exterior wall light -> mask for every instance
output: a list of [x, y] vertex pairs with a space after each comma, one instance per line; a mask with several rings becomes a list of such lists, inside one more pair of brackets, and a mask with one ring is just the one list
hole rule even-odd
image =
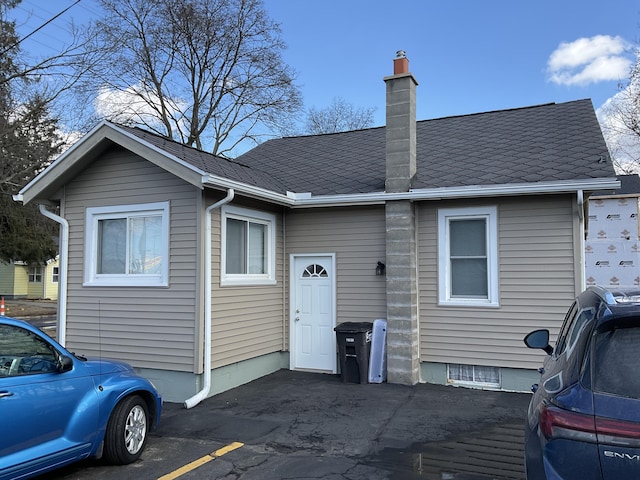
[[380, 261], [378, 261], [377, 264], [376, 269], [375, 271], [376, 275], [380, 276], [385, 274], [385, 268], [386, 268], [385, 264]]

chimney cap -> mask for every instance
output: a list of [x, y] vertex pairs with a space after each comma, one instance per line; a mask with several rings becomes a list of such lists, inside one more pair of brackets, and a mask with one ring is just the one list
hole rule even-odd
[[406, 52], [403, 50], [396, 51], [396, 56], [393, 61], [394, 67], [394, 75], [406, 74], [409, 73], [409, 60], [406, 56]]

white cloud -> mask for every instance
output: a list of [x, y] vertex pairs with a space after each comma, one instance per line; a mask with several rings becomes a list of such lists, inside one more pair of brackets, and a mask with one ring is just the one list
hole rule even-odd
[[618, 173], [640, 173], [640, 137], [626, 126], [625, 121], [636, 115], [637, 109], [630, 101], [640, 96], [640, 85], [631, 82], [625, 89], [621, 90], [597, 109], [596, 113], [615, 166]]
[[548, 77], [551, 82], [562, 85], [585, 85], [605, 81], [617, 81], [628, 77], [632, 60], [628, 54], [631, 44], [619, 36], [598, 35], [590, 38], [582, 38], [566, 43], [561, 43], [555, 51], [550, 55], [547, 66]]
[[[161, 104], [156, 94], [148, 94], [140, 85], [133, 85], [124, 90], [116, 90], [103, 86], [99, 91], [94, 103], [96, 113], [101, 117], [115, 122], [127, 124], [132, 122], [137, 125], [141, 121], [148, 125], [156, 125], [161, 131], [164, 127], [159, 118], [159, 107], [153, 107]], [[183, 119], [183, 112], [186, 107], [186, 103], [172, 98], [165, 98], [165, 107], [169, 109], [169, 116], [173, 119]]]

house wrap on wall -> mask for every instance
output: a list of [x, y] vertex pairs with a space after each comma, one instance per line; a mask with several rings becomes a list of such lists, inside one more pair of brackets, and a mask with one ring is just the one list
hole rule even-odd
[[640, 204], [640, 177], [636, 175], [618, 175], [621, 184], [619, 189], [613, 190], [597, 191], [589, 198], [588, 231], [585, 249], [586, 269], [586, 285], [599, 285], [613, 289], [621, 287], [640, 286], [640, 225], [638, 219]]
[[[525, 391], [538, 376], [539, 356], [523, 346], [522, 337], [535, 327], [558, 331], [569, 302], [584, 286], [585, 202], [591, 192], [619, 186], [590, 100], [583, 100], [415, 122], [417, 81], [409, 71], [407, 57], [400, 51], [392, 75], [386, 78], [386, 126], [342, 133], [272, 139], [234, 160], [216, 157], [142, 130], [103, 122], [25, 187], [16, 199], [60, 206], [62, 230], [60, 339], [76, 352], [120, 358], [154, 381], [166, 399], [193, 406], [206, 397], [282, 368], [327, 373], [337, 372], [337, 351], [334, 327], [341, 322], [388, 319], [387, 381], [410, 385], [419, 382], [452, 383]], [[377, 262], [386, 264], [386, 275], [375, 275]]]

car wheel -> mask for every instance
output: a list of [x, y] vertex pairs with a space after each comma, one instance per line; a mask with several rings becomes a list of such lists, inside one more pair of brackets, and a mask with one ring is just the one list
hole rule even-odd
[[139, 458], [146, 444], [149, 421], [148, 409], [144, 400], [136, 395], [125, 398], [114, 409], [108, 423], [105, 435], [104, 456], [109, 463], [121, 465], [132, 463]]

